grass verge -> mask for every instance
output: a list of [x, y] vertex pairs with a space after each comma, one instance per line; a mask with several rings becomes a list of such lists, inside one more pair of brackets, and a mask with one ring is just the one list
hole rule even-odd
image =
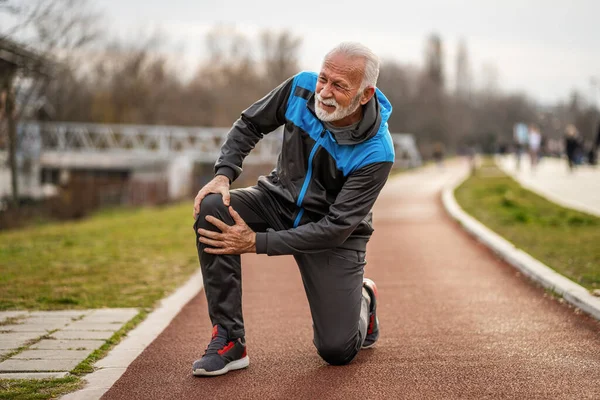
[[52, 399], [77, 389], [83, 384], [83, 376], [93, 371], [93, 364], [107, 354], [129, 331], [146, 318], [156, 302], [185, 282], [198, 266], [197, 255], [194, 246], [190, 203], [186, 203], [167, 207], [131, 210], [119, 209], [101, 212], [83, 221], [48, 224], [19, 230], [0, 233], [0, 310], [25, 309], [37, 310], [80, 309], [110, 307], [131, 307], [142, 309], [136, 316], [71, 371], [71, 376], [59, 379], [35, 380], [0, 380], [0, 399]]
[[56, 398], [62, 395], [76, 390], [83, 385], [83, 381], [79, 377], [73, 376], [57, 379], [31, 380], [0, 380], [0, 399], [5, 400], [9, 399], [13, 400], [43, 400]]
[[600, 218], [588, 214], [565, 208], [555, 204], [532, 192], [525, 189], [487, 160], [477, 172], [456, 189], [455, 194], [456, 200], [465, 211], [491, 229], [520, 248], [556, 271], [590, 290], [600, 288]]
[[0, 233], [0, 310], [21, 309], [50, 310], [55, 309], [78, 309], [108, 307], [152, 307], [155, 302], [184, 282], [198, 266], [192, 230], [191, 205], [186, 203], [162, 208], [147, 208], [135, 210], [115, 210], [97, 214], [84, 221], [52, 224]]

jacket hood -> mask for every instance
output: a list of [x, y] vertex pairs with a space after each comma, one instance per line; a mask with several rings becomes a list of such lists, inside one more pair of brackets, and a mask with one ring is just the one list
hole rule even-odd
[[[376, 93], [367, 104], [363, 105], [363, 117], [356, 129], [333, 133], [332, 134], [337, 142], [342, 145], [351, 145], [360, 143], [372, 138], [378, 133], [381, 127], [387, 123], [392, 111], [392, 105], [380, 90], [376, 87]], [[307, 106], [312, 113], [316, 115], [315, 108], [315, 95], [313, 91], [307, 102]]]

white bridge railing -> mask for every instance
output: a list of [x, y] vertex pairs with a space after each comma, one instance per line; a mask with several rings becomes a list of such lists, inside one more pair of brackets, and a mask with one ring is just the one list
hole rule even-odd
[[[186, 153], [201, 162], [214, 162], [218, 156], [220, 148], [229, 128], [180, 127], [168, 126], [124, 125], [61, 123], [43, 123], [31, 122], [20, 125], [20, 149], [31, 152], [117, 154], [127, 153], [134, 157], [172, 158], [178, 153]], [[261, 163], [274, 161], [281, 145], [281, 128], [264, 137], [246, 159], [247, 163]]]
[[[88, 155], [102, 155], [119, 157], [130, 156], [136, 159], [169, 159], [184, 153], [199, 162], [213, 163], [218, 157], [220, 148], [230, 128], [183, 127], [175, 126], [124, 125], [69, 123], [54, 123], [24, 122], [19, 125], [20, 150], [31, 155], [51, 154], [55, 157], [68, 156], [69, 154]], [[263, 138], [245, 160], [245, 163], [256, 164], [270, 163], [274, 164], [281, 148], [282, 127]], [[397, 158], [406, 161], [407, 157], [420, 164], [420, 157], [416, 149], [413, 136], [409, 134], [392, 134]]]

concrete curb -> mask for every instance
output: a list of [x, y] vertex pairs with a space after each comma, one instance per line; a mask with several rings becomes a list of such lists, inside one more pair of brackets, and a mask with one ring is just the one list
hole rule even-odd
[[493, 251], [501, 258], [544, 287], [560, 295], [569, 303], [600, 321], [600, 299], [591, 295], [588, 290], [556, 272], [552, 269], [518, 248], [485, 226], [462, 210], [454, 198], [454, 190], [469, 177], [464, 175], [460, 180], [453, 182], [443, 189], [442, 202], [448, 214], [460, 223], [465, 230]]
[[157, 336], [163, 331], [186, 304], [199, 293], [203, 286], [202, 276], [199, 269], [187, 282], [168, 297], [162, 300], [158, 308], [152, 312], [116, 346], [105, 357], [94, 364], [96, 371], [83, 377], [88, 382], [81, 390], [64, 395], [60, 400], [91, 400], [98, 399], [111, 388], [114, 383], [118, 380], [128, 367]]

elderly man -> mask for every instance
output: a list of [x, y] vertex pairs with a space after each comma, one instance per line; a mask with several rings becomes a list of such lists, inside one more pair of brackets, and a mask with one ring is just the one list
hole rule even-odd
[[[215, 165], [215, 177], [199, 191], [194, 204], [195, 230], [210, 318], [213, 326], [212, 339], [202, 358], [193, 363], [193, 375], [212, 376], [247, 367], [249, 362], [245, 343], [241, 301], [241, 254], [293, 255], [299, 267], [313, 320], [314, 343], [320, 356], [328, 363], [338, 365], [350, 363], [360, 349], [373, 346], [379, 335], [379, 322], [376, 315], [377, 289], [373, 281], [363, 278], [366, 246], [372, 233], [371, 210], [386, 181], [394, 160], [394, 150], [387, 123], [393, 107], [376, 86], [379, 70], [379, 60], [371, 50], [361, 44], [344, 42], [333, 49], [325, 56], [320, 73], [302, 72], [284, 82], [243, 112], [230, 131]], [[276, 168], [267, 176], [260, 176], [257, 186], [229, 191], [230, 185], [240, 174], [243, 160], [263, 135], [285, 125], [282, 148]]]

